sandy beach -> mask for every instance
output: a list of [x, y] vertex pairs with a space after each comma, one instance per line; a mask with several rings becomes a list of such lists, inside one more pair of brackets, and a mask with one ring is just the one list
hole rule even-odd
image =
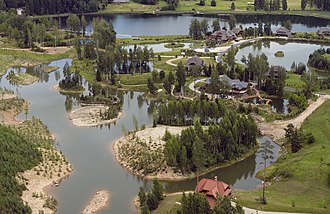
[[90, 105], [92, 106], [87, 106], [79, 108], [74, 110], [69, 113], [69, 118], [74, 126], [83, 127], [89, 127], [107, 124], [115, 122], [118, 119], [122, 116], [122, 112], [119, 112], [117, 117], [109, 120], [102, 120], [101, 115], [100, 117], [100, 112], [104, 112], [108, 110], [109, 107], [104, 105]]
[[42, 171], [43, 167], [49, 165], [53, 164], [53, 161], [48, 158], [46, 151], [42, 151], [44, 161], [32, 169], [24, 172], [18, 177], [22, 177], [28, 181], [24, 182], [27, 188], [27, 190], [23, 192], [22, 197], [23, 201], [27, 203], [32, 210], [32, 213], [38, 214], [41, 210], [46, 214], [51, 214], [56, 212], [48, 207], [44, 207], [46, 200], [52, 198], [46, 193], [45, 189], [48, 187], [60, 185], [61, 180], [62, 180], [69, 176], [72, 172], [72, 167], [69, 163], [65, 161], [63, 156], [54, 148], [50, 152], [59, 156], [60, 157], [57, 165], [51, 167], [51, 171], [48, 166], [48, 171]]
[[85, 214], [90, 214], [95, 213], [100, 210], [104, 207], [108, 205], [111, 198], [111, 194], [109, 191], [105, 190], [100, 190], [102, 191], [97, 191], [91, 199], [88, 204], [85, 208], [82, 213]]

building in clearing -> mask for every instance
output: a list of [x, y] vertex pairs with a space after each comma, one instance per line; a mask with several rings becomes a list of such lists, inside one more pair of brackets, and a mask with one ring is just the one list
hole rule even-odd
[[193, 57], [187, 60], [186, 64], [185, 65], [185, 66], [187, 70], [191, 70], [191, 66], [200, 66], [200, 67], [204, 66], [204, 62], [200, 57], [196, 56]]
[[276, 30], [275, 35], [276, 36], [281, 36], [288, 37], [288, 38], [292, 37], [292, 35], [290, 31], [286, 28], [284, 27], [280, 27], [280, 28]]
[[[226, 75], [221, 75], [219, 79], [222, 82], [226, 82], [230, 85], [231, 89], [230, 92], [234, 94], [242, 94], [247, 92], [247, 90], [249, 83], [247, 82], [241, 81], [238, 79], [232, 79]], [[207, 78], [205, 82], [206, 86], [206, 87], [210, 84], [211, 80], [211, 78]]]
[[210, 206], [212, 210], [214, 206], [217, 198], [217, 195], [221, 196], [222, 198], [225, 196], [230, 196], [232, 192], [232, 191], [231, 187], [227, 184], [223, 182], [215, 180], [203, 178], [198, 183], [195, 189], [195, 192], [203, 194], [207, 199], [210, 205]]
[[320, 36], [330, 36], [330, 28], [329, 28], [323, 27], [325, 28], [321, 28], [317, 31], [317, 35]]
[[230, 30], [229, 31], [223, 30], [218, 30], [220, 31], [216, 31], [209, 36], [209, 39], [214, 40], [216, 40], [217, 43], [223, 43], [233, 40], [237, 39], [237, 36], [234, 32]]

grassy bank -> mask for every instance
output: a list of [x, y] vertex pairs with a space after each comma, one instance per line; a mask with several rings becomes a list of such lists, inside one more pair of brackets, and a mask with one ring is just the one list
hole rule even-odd
[[55, 60], [59, 59], [72, 57], [74, 53], [73, 49], [65, 53], [57, 54], [43, 54], [33, 53], [28, 51], [16, 50], [10, 50], [0, 49], [0, 75], [3, 75], [10, 66], [23, 66], [25, 67], [38, 65], [39, 64], [48, 63]]
[[304, 131], [313, 133], [315, 137], [315, 143], [311, 145], [306, 145], [298, 152], [293, 154], [289, 153], [279, 159], [276, 163], [269, 167], [267, 174], [277, 176], [282, 175], [280, 181], [276, 181], [267, 187], [266, 193], [267, 199], [267, 205], [262, 206], [254, 200], [261, 197], [261, 190], [245, 191], [240, 191], [235, 194], [242, 205], [258, 209], [269, 210], [310, 213], [330, 213], [330, 188], [327, 183], [327, 176], [330, 170], [330, 155], [329, 151], [330, 145], [330, 101], [328, 100], [321, 106], [303, 123], [302, 128]]

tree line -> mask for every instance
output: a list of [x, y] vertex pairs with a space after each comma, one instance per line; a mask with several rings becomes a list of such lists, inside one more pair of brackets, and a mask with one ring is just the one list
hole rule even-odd
[[175, 168], [183, 173], [196, 172], [198, 174], [203, 168], [212, 166], [216, 164], [235, 159], [246, 153], [247, 151], [256, 146], [256, 141], [258, 134], [258, 128], [253, 118], [249, 116], [239, 114], [235, 111], [228, 111], [221, 119], [218, 124], [210, 125], [207, 130], [204, 130], [199, 120], [195, 120], [194, 126], [183, 130], [180, 135], [174, 136], [167, 132], [163, 138], [166, 142], [164, 150], [165, 159], [168, 165]]
[[149, 214], [150, 212], [151, 211], [156, 209], [161, 201], [164, 199], [164, 188], [162, 183], [161, 183], [156, 179], [154, 179], [152, 188], [150, 191], [146, 192], [143, 187], [140, 187], [138, 195], [139, 205], [141, 213], [142, 214]]
[[203, 125], [207, 125], [213, 123], [217, 123], [225, 114], [227, 110], [223, 100], [219, 99], [215, 101], [208, 101], [204, 99], [200, 99], [190, 100], [185, 99], [181, 100], [171, 100], [166, 103], [161, 103], [158, 107], [158, 111], [157, 120], [158, 124], [171, 125], [179, 126], [188, 125], [193, 125], [195, 116], [199, 116], [198, 117], [200, 121]]
[[6, 11], [12, 8], [17, 8], [24, 7], [25, 9], [24, 13], [28, 15], [43, 15], [51, 14], [74, 13], [78, 13], [76, 14], [96, 12], [100, 9], [100, 2], [97, 0], [0, 0], [0, 10]]

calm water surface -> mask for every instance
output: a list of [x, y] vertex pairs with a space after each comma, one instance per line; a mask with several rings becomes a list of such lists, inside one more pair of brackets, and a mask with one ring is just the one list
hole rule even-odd
[[[297, 63], [301, 62], [306, 64], [308, 60], [310, 54], [314, 52], [316, 49], [323, 48], [329, 48], [330, 46], [321, 45], [319, 44], [297, 43], [291, 42], [289, 43], [285, 41], [282, 42], [266, 41], [264, 42], [258, 42], [252, 45], [244, 47], [238, 51], [235, 58], [237, 62], [241, 63], [241, 60], [244, 54], [246, 57], [251, 53], [254, 55], [259, 55], [263, 53], [268, 57], [268, 61], [270, 65], [280, 65], [284, 67], [289, 71], [293, 62]], [[284, 51], [284, 57], [277, 57], [276, 58], [274, 54], [278, 51]]]
[[[125, 38], [133, 36], [152, 35], [181, 35], [189, 33], [189, 27], [190, 23], [193, 18], [201, 19], [205, 18], [209, 21], [210, 31], [213, 20], [220, 19], [221, 27], [229, 27], [228, 22], [230, 16], [209, 16], [205, 17], [197, 16], [163, 15], [165, 16], [141, 15], [102, 15], [98, 16], [86, 16], [86, 20], [88, 21], [88, 25], [86, 28], [87, 35], [93, 31], [92, 26], [92, 19], [95, 17], [103, 17], [107, 22], [111, 20], [118, 37]], [[316, 32], [321, 27], [330, 26], [330, 21], [324, 19], [309, 17], [288, 16], [265, 15], [236, 15], [237, 22], [237, 26], [241, 25], [245, 28], [257, 26], [259, 18], [263, 23], [271, 23], [272, 30], [274, 31], [280, 27], [282, 22], [289, 20], [292, 22], [292, 32]], [[60, 18], [60, 28], [66, 28], [65, 18]]]

